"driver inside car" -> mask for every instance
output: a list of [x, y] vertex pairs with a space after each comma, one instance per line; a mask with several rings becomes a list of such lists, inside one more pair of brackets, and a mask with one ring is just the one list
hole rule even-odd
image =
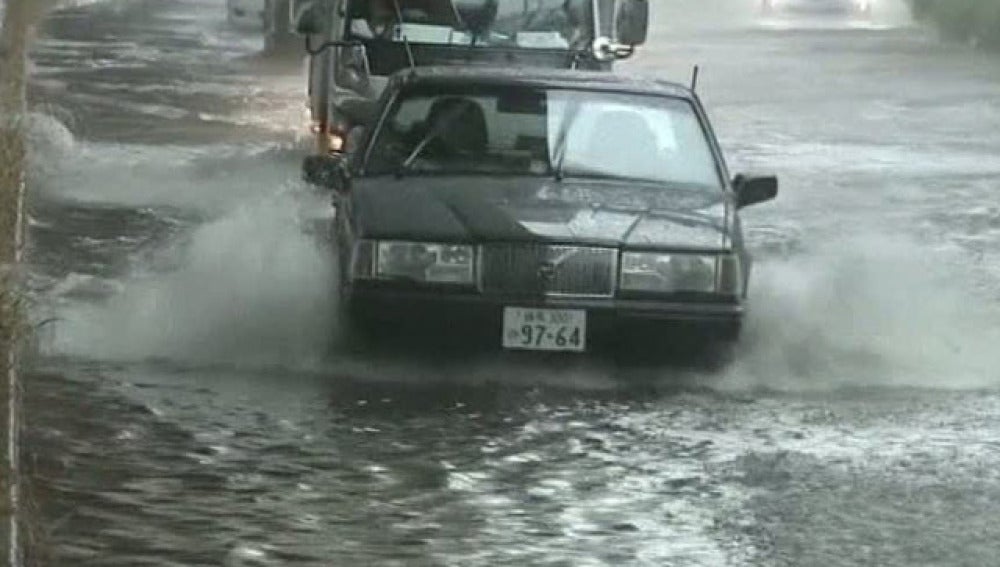
[[418, 23], [454, 27], [458, 21], [450, 0], [369, 0], [352, 3], [351, 30], [354, 35], [370, 39], [393, 39], [395, 28], [400, 22], [400, 15], [403, 23]]
[[370, 0], [366, 2], [353, 3], [354, 11], [352, 15], [351, 28], [352, 33], [360, 37], [371, 39], [391, 39], [393, 28], [398, 19], [393, 0]]
[[545, 17], [533, 17], [526, 22], [525, 31], [534, 31], [557, 30], [571, 48], [577, 49], [585, 46], [589, 30], [585, 27], [588, 20], [588, 13], [591, 8], [589, 0], [564, 0], [559, 7], [551, 9]]
[[432, 104], [426, 122], [429, 127], [426, 155], [433, 159], [443, 161], [480, 159], [487, 152], [488, 144], [487, 121], [482, 107], [473, 100], [461, 97], [441, 97]]

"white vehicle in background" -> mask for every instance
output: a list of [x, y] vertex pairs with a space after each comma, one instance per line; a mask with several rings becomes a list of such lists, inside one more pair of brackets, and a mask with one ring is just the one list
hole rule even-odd
[[760, 9], [763, 14], [771, 16], [775, 15], [802, 16], [831, 16], [857, 18], [866, 18], [871, 16], [873, 0], [760, 0]]
[[264, 31], [267, 23], [267, 16], [268, 0], [227, 0], [227, 19], [230, 25], [242, 29], [256, 31]]
[[321, 167], [326, 158], [347, 152], [351, 135], [371, 127], [376, 106], [391, 75], [408, 68], [487, 65], [515, 70], [522, 68], [575, 69], [611, 72], [615, 62], [630, 58], [647, 39], [651, 0], [293, 0], [294, 28], [303, 37], [309, 57], [308, 102], [316, 144], [315, 153], [307, 158], [308, 168]]

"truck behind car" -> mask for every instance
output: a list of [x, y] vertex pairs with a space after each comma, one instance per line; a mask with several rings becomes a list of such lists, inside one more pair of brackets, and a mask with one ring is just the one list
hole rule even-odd
[[296, 32], [304, 38], [309, 57], [308, 107], [316, 143], [306, 167], [327, 155], [347, 151], [352, 127], [367, 124], [390, 76], [403, 69], [447, 65], [472, 66], [490, 65], [514, 68], [584, 69], [610, 71], [614, 62], [631, 56], [646, 40], [649, 16], [649, 0], [296, 0], [290, 8]]

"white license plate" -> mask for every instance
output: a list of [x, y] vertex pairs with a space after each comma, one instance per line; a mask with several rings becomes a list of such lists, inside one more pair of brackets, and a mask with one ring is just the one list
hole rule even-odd
[[506, 307], [503, 314], [503, 348], [513, 350], [581, 352], [586, 351], [586, 310], [535, 309], [512, 307]]

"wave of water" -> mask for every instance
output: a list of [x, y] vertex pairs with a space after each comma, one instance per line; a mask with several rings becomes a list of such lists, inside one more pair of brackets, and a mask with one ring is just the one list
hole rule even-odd
[[74, 305], [61, 314], [56, 330], [55, 350], [62, 353], [109, 360], [142, 360], [152, 358], [209, 362], [223, 361], [235, 364], [300, 365], [323, 355], [330, 344], [334, 309], [333, 259], [328, 248], [304, 226], [302, 211], [322, 210], [323, 198], [298, 191], [297, 183], [271, 195], [236, 207], [231, 213], [197, 228], [187, 239], [169, 250], [179, 267], [170, 273], [137, 274], [126, 282], [121, 294], [110, 298], [106, 303]]
[[[102, 301], [65, 301], [59, 309], [52, 352], [85, 358], [135, 361], [157, 358], [192, 364], [272, 365], [299, 368], [323, 367], [335, 318], [333, 256], [308, 230], [311, 223], [331, 211], [325, 197], [313, 195], [297, 182], [299, 151], [267, 142], [210, 146], [159, 146], [77, 142], [60, 122], [38, 116], [33, 127], [33, 144], [45, 158], [32, 169], [46, 198], [95, 206], [192, 210], [207, 220], [161, 252], [172, 269], [166, 272], [138, 262], [127, 277], [106, 288], [121, 290]], [[812, 389], [864, 385], [955, 387], [992, 387], [996, 380], [990, 364], [998, 317], [988, 309], [979, 309], [963, 271], [951, 267], [952, 258], [932, 260], [924, 243], [875, 232], [846, 236], [843, 223], [823, 221], [823, 231], [802, 230], [790, 237], [799, 253], [784, 257], [761, 258], [753, 283], [753, 309], [744, 341], [732, 367], [694, 380], [729, 388]], [[889, 169], [920, 178], [962, 168], [986, 175], [996, 170], [975, 151], [953, 152], [937, 160], [931, 151], [916, 156], [904, 146], [808, 142], [805, 136], [799, 145], [756, 143], [741, 153], [791, 173], [802, 185], [783, 195], [774, 210], [803, 224], [839, 213], [853, 215], [861, 203], [884, 201], [884, 194], [870, 190], [871, 180]], [[406, 362], [360, 360], [337, 360], [334, 370], [370, 377], [421, 380], [432, 374], [476, 380], [518, 379], [602, 386], [624, 377], [616, 369], [578, 366], [524, 373], [516, 366], [483, 359], [445, 369], [439, 365], [417, 370]], [[818, 185], [825, 194], [818, 195], [811, 176], [850, 162], [849, 174], [870, 184], [847, 188]], [[665, 382], [690, 379], [664, 369]], [[879, 222], [876, 214], [855, 221], [859, 224]], [[185, 25], [202, 25], [189, 16]]]
[[[384, 380], [421, 381], [451, 377], [468, 382], [525, 378], [544, 384], [608, 385], [631, 375], [607, 366], [580, 364], [522, 372], [516, 366], [488, 359], [424, 366], [401, 360], [342, 359], [327, 363], [336, 317], [334, 260], [331, 249], [309, 232], [309, 220], [320, 220], [331, 211], [326, 200], [293, 183], [280, 192], [241, 205], [229, 213], [196, 229], [184, 242], [171, 248], [177, 271], [138, 274], [122, 284], [123, 290], [105, 303], [73, 305], [62, 314], [55, 344], [56, 352], [89, 358], [138, 361], [161, 358], [188, 364], [213, 363], [334, 369], [346, 376]], [[797, 243], [803, 251], [783, 257], [761, 258], [754, 275], [748, 328], [732, 365], [714, 375], [693, 377], [664, 368], [661, 378], [670, 381], [692, 381], [725, 388], [805, 390], [868, 386], [882, 387], [979, 388], [998, 386], [995, 346], [1000, 340], [1000, 313], [971, 289], [969, 269], [953, 251], [935, 250], [913, 239], [868, 232], [830, 241]]]
[[726, 387], [758, 387], [788, 390], [825, 390], [849, 387], [884, 387], [907, 386], [948, 389], [989, 388], [1000, 386], [996, 347], [1000, 342], [1000, 310], [989, 295], [978, 293], [972, 283], [976, 276], [965, 259], [953, 250], [944, 250], [903, 236], [864, 232], [813, 246], [807, 255], [769, 261], [760, 266], [756, 274], [753, 310], [746, 340], [733, 368], [723, 381]]
[[[135, 361], [166, 359], [185, 364], [224, 364], [312, 369], [325, 368], [363, 379], [413, 381], [452, 379], [467, 381], [529, 381], [585, 387], [605, 387], [637, 376], [606, 366], [582, 364], [527, 368], [487, 359], [420, 367], [406, 360], [328, 359], [336, 321], [334, 255], [310, 230], [333, 214], [328, 199], [297, 182], [297, 153], [272, 147], [189, 148], [79, 144], [58, 121], [36, 116], [32, 123], [32, 145], [42, 155], [58, 157], [33, 167], [45, 198], [81, 202], [89, 206], [172, 207], [191, 210], [209, 219], [177, 242], [171, 242], [154, 257], [157, 266], [136, 264], [127, 278], [97, 286], [113, 291], [107, 300], [72, 301], [76, 288], [96, 285], [84, 276], [53, 289], [65, 294], [51, 346], [52, 353], [102, 360]], [[993, 368], [994, 346], [1000, 338], [1000, 317], [973, 288], [967, 259], [955, 250], [931, 250], [928, 244], [890, 232], [795, 231], [793, 223], [772, 234], [751, 229], [752, 239], [792, 239], [760, 257], [752, 284], [752, 309], [745, 338], [731, 367], [706, 377], [663, 370], [660, 380], [716, 385], [723, 388], [827, 389], [868, 385], [961, 388], [994, 387], [1000, 380]], [[796, 207], [808, 207], [817, 201], [808, 195], [792, 195]], [[873, 227], [871, 215], [856, 218], [859, 225]]]

